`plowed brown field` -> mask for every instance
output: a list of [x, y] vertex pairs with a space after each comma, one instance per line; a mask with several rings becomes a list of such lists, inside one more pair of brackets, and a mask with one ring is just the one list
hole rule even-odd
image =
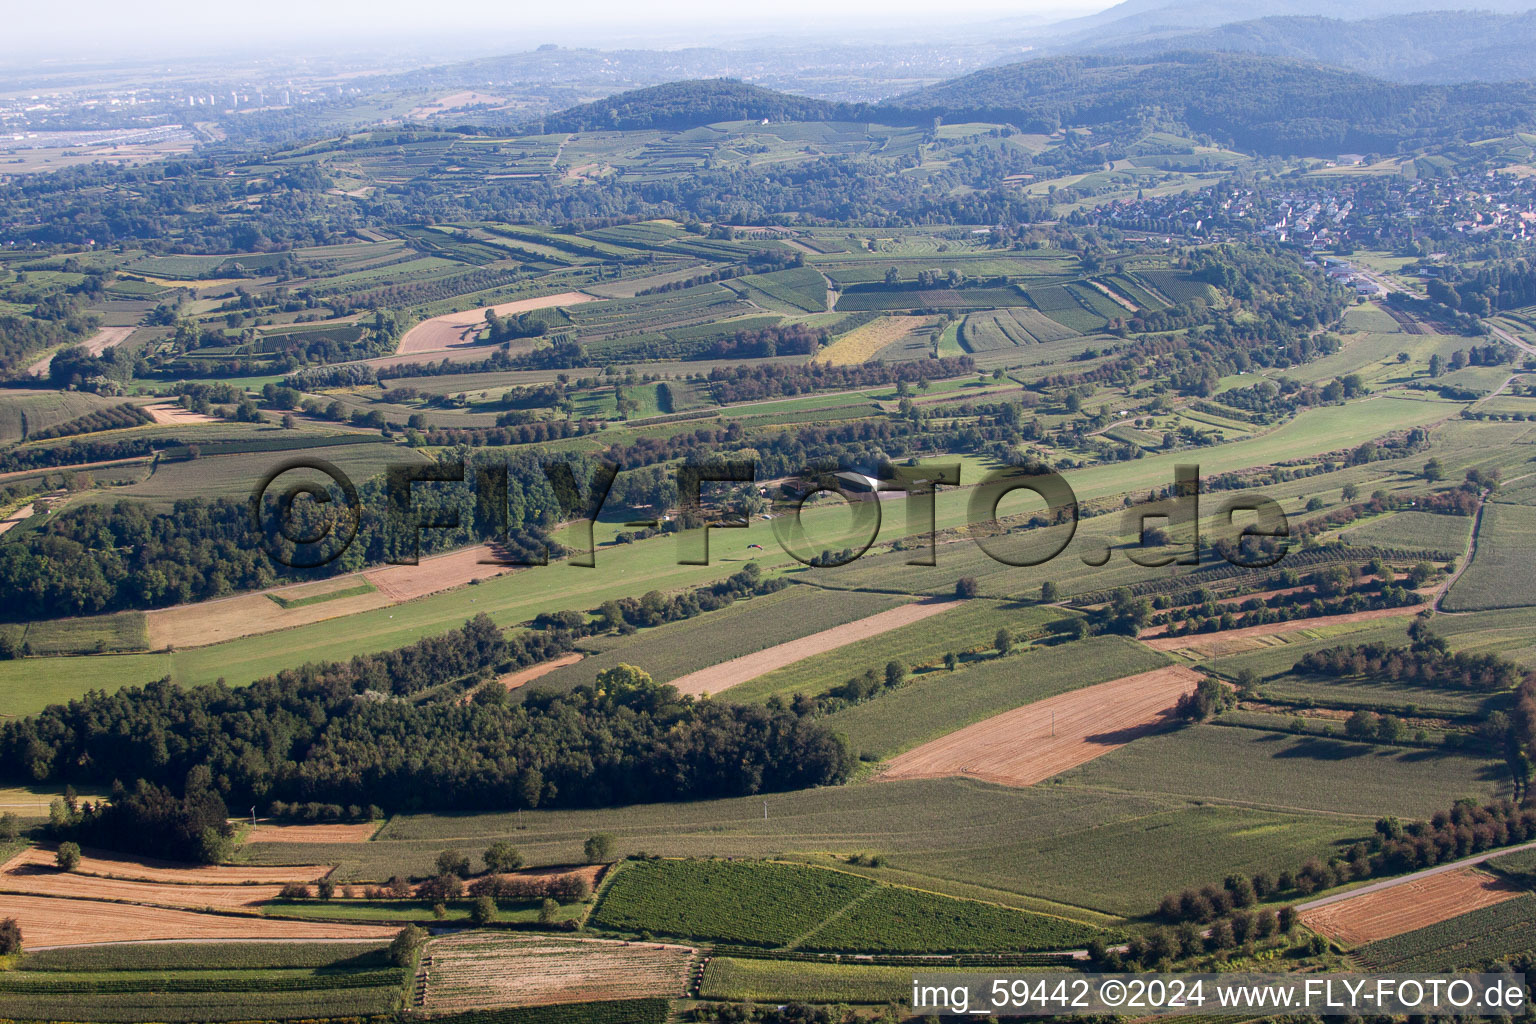
[[162, 939], [336, 939], [359, 938], [390, 940], [400, 929], [392, 927], [275, 920], [253, 915], [200, 914], [182, 910], [95, 901], [31, 896], [0, 895], [0, 916], [17, 918], [27, 948]]
[[1033, 703], [989, 718], [914, 749], [893, 759], [878, 778], [889, 780], [961, 775], [1006, 785], [1028, 786], [1100, 756], [1166, 723], [1180, 695], [1192, 691], [1202, 675], [1184, 667], [1168, 667], [1118, 679]]
[[1524, 890], [1506, 880], [1468, 869], [1444, 872], [1322, 906], [1302, 913], [1301, 920], [1309, 928], [1349, 946], [1377, 941], [1414, 930], [1519, 896]]
[[773, 670], [814, 655], [823, 653], [924, 619], [957, 606], [956, 600], [928, 599], [898, 606], [865, 618], [730, 660], [680, 677], [671, 682], [682, 693], [696, 696], [705, 693], [715, 694]]
[[502, 935], [480, 931], [434, 939], [424, 950], [421, 970], [425, 980], [422, 1009], [432, 1014], [492, 1007], [549, 1005], [590, 1001], [682, 995], [693, 948], [655, 943]]

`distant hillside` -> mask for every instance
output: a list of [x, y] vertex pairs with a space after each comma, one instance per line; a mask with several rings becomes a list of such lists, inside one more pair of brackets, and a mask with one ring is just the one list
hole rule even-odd
[[909, 123], [938, 114], [948, 120], [1003, 121], [1031, 131], [1054, 131], [1064, 127], [1111, 128], [1176, 122], [1248, 151], [1269, 154], [1333, 155], [1342, 152], [1390, 152], [1418, 143], [1490, 136], [1536, 125], [1536, 90], [1530, 84], [1407, 86], [1312, 62], [1232, 54], [1178, 53], [1143, 59], [1103, 56], [1050, 58], [987, 69], [888, 101], [872, 111], [872, 117]]
[[1351, 0], [1343, 5], [1337, 0], [1127, 0], [1119, 4], [1094, 14], [1057, 22], [1040, 31], [1040, 35], [1054, 38], [1052, 42], [1070, 42], [1080, 49], [1106, 45], [1130, 45], [1240, 22], [1277, 17], [1317, 17], [1352, 20], [1389, 18], [1414, 12], [1443, 11], [1461, 6], [1474, 7], [1479, 11], [1520, 12], [1536, 6], [1531, 0]]
[[1359, 21], [1317, 17], [1272, 17], [1224, 25], [1204, 32], [1177, 35], [1131, 46], [1096, 43], [1087, 49], [1126, 54], [1148, 54], [1165, 50], [1233, 52], [1313, 60], [1401, 82], [1449, 83], [1471, 81], [1505, 81], [1536, 78], [1536, 13], [1496, 14], [1483, 11], [1441, 11]]
[[727, 79], [676, 82], [627, 92], [565, 110], [544, 119], [546, 132], [661, 129], [681, 130], [718, 122], [768, 118], [777, 121], [824, 121], [856, 118], [859, 107], [787, 94]]

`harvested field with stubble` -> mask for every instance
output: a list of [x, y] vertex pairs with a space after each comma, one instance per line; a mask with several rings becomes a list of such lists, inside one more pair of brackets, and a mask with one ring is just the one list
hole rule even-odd
[[959, 775], [1004, 785], [1028, 786], [1105, 754], [1166, 723], [1179, 696], [1192, 691], [1202, 675], [1188, 668], [1172, 667], [1150, 671], [1053, 697], [989, 718], [895, 757], [880, 775], [881, 781]]
[[421, 1009], [430, 1014], [509, 1006], [539, 1006], [590, 1001], [679, 996], [684, 991], [688, 970], [697, 950], [687, 946], [588, 939], [519, 936], [489, 932], [469, 932], [432, 940], [422, 955], [422, 974], [426, 978]]
[[[137, 858], [87, 848], [73, 874], [177, 885], [212, 885], [281, 884], [289, 882], [312, 882], [329, 874], [331, 867], [326, 865], [257, 866], [253, 865], [200, 865], [146, 858]], [[9, 875], [19, 870], [41, 868], [54, 872], [55, 853], [52, 847], [28, 847], [0, 867], [0, 874]]]
[[869, 360], [881, 349], [932, 323], [933, 318], [925, 316], [888, 316], [878, 318], [843, 335], [816, 356], [815, 361], [837, 366], [861, 364]]
[[14, 893], [21, 893], [81, 900], [122, 901], [135, 904], [182, 907], [190, 909], [213, 908], [228, 910], [246, 910], [277, 898], [282, 887], [277, 885], [221, 885], [175, 884], [114, 879], [62, 871], [56, 867], [28, 864], [6, 870], [0, 877], [0, 906], [6, 904]]
[[447, 349], [475, 344], [477, 335], [485, 324], [485, 309], [494, 309], [498, 316], [506, 316], [559, 306], [568, 306], [593, 301], [595, 297], [581, 292], [570, 291], [542, 297], [519, 300], [431, 318], [412, 327], [401, 340], [395, 352], [395, 356], [408, 356], [431, 352], [437, 353]]
[[16, 917], [29, 949], [57, 946], [169, 939], [378, 939], [388, 942], [399, 930], [393, 927], [279, 920], [244, 914], [204, 914], [183, 910], [94, 900], [36, 896], [6, 896], [0, 899], [6, 917]]
[[369, 841], [381, 826], [383, 822], [364, 822], [360, 823], [328, 823], [283, 825], [260, 822], [245, 834], [245, 843], [352, 843]]
[[1301, 920], [1307, 927], [1347, 946], [1360, 945], [1392, 937], [1519, 897], [1525, 890], [1508, 880], [1470, 869], [1442, 872], [1416, 880], [1325, 905], [1302, 913]]
[[717, 693], [797, 661], [833, 650], [928, 618], [958, 606], [960, 602], [952, 599], [929, 599], [899, 606], [862, 619], [750, 654], [679, 677], [671, 682], [684, 694]]

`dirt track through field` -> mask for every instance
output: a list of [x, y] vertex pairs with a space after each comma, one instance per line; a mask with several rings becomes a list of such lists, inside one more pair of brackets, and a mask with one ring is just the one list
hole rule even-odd
[[893, 759], [879, 777], [881, 781], [962, 775], [1004, 785], [1029, 786], [1103, 755], [1167, 723], [1179, 696], [1192, 691], [1203, 675], [1185, 667], [1170, 667], [1137, 674], [1035, 702], [974, 724], [916, 748]]
[[396, 927], [274, 920], [252, 915], [201, 914], [182, 910], [40, 896], [18, 896], [0, 895], [0, 916], [17, 918], [27, 948], [165, 939], [390, 939], [399, 931]]
[[[326, 865], [260, 866], [232, 865], [199, 865], [148, 858], [135, 858], [87, 848], [75, 874], [163, 883], [211, 885], [239, 885], [245, 883], [281, 884], [292, 881], [311, 882], [329, 873], [331, 867]], [[55, 863], [55, 850], [48, 847], [30, 847], [0, 866], [0, 875], [8, 875], [21, 869], [52, 868]]]
[[899, 606], [865, 618], [730, 660], [677, 678], [670, 683], [682, 693], [695, 696], [705, 693], [715, 694], [795, 662], [917, 622], [958, 606], [959, 602], [953, 599], [929, 599]]
[[1200, 633], [1174, 637], [1154, 636], [1139, 638], [1142, 643], [1155, 650], [1166, 652], [1189, 652], [1202, 657], [1217, 656], [1251, 648], [1257, 646], [1243, 642], [1313, 629], [1416, 614], [1427, 609], [1428, 604], [1364, 611], [1355, 613], [1290, 620], [1211, 633]]
[[581, 292], [571, 291], [548, 296], [521, 300], [430, 318], [411, 328], [401, 340], [395, 352], [395, 356], [407, 356], [430, 352], [437, 353], [453, 348], [475, 344], [476, 336], [485, 323], [485, 309], [494, 309], [498, 316], [505, 316], [558, 306], [568, 306], [593, 301], [594, 297]]
[[246, 832], [245, 843], [359, 843], [369, 841], [381, 826], [378, 822], [358, 823], [330, 823], [279, 825], [261, 822]]
[[1302, 913], [1301, 920], [1308, 927], [1347, 946], [1359, 945], [1384, 939], [1421, 928], [1517, 897], [1525, 891], [1509, 881], [1468, 869], [1429, 875], [1421, 879], [1328, 904]]

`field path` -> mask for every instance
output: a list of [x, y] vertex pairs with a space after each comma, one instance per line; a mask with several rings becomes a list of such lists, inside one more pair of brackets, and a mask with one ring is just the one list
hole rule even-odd
[[494, 309], [499, 317], [564, 305], [568, 306], [593, 301], [595, 297], [582, 292], [569, 291], [552, 295], [508, 302], [463, 312], [447, 314], [425, 320], [410, 329], [401, 340], [394, 355], [401, 356], [444, 351], [452, 348], [474, 345], [476, 336], [485, 323], [485, 309]]
[[695, 696], [705, 693], [715, 694], [789, 664], [920, 621], [960, 605], [958, 599], [926, 599], [902, 605], [865, 618], [730, 660], [677, 678], [671, 682], [681, 693]]
[[1030, 786], [1118, 748], [1168, 722], [1179, 697], [1193, 690], [1203, 674], [1179, 666], [1156, 669], [1037, 701], [978, 722], [906, 752], [891, 760], [878, 777], [880, 781], [960, 776], [1011, 786]]

